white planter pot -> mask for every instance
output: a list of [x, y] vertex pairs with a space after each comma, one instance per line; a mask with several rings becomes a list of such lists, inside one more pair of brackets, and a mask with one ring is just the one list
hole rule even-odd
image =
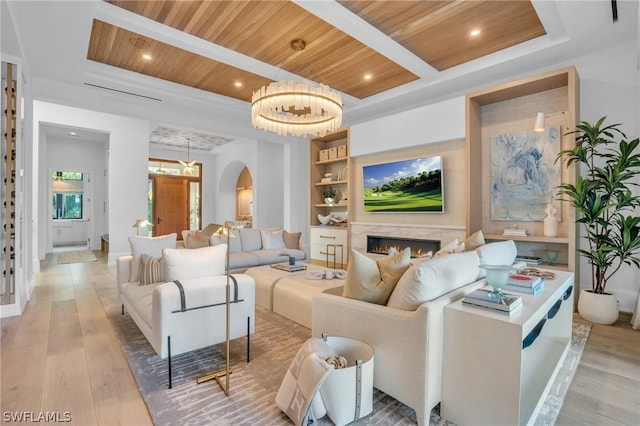
[[616, 322], [619, 316], [618, 301], [614, 294], [598, 294], [588, 290], [581, 290], [578, 303], [578, 311], [584, 319], [599, 324], [610, 325]]

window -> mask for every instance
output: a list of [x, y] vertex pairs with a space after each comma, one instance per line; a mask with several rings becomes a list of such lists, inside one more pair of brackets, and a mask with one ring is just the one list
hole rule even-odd
[[53, 193], [53, 219], [83, 219], [83, 193]]
[[83, 219], [83, 173], [70, 171], [54, 171], [52, 176], [53, 180], [52, 195], [52, 219]]

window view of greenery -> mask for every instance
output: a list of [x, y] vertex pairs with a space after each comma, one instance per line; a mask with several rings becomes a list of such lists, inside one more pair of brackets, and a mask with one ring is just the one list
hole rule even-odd
[[53, 215], [53, 219], [83, 219], [83, 193], [53, 193], [53, 204], [52, 209]]
[[83, 173], [79, 172], [61, 171], [60, 171], [53, 172], [52, 178], [55, 180], [57, 178], [61, 178], [66, 181], [82, 181], [83, 179]]
[[55, 171], [52, 173], [53, 183], [52, 208], [52, 215], [53, 219], [83, 219], [83, 173], [70, 171]]

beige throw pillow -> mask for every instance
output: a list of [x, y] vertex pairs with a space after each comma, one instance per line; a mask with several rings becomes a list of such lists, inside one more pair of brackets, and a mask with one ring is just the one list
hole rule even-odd
[[283, 236], [285, 247], [289, 249], [300, 249], [300, 244], [299, 244], [301, 236], [301, 232], [297, 232], [291, 233], [285, 230], [283, 233]]
[[347, 276], [342, 296], [360, 300], [371, 303], [382, 304], [386, 304], [392, 292], [400, 277], [409, 266], [410, 249], [406, 249], [401, 252], [377, 262], [371, 258], [353, 249], [352, 248], [347, 270]]
[[471, 251], [477, 248], [486, 244], [483, 234], [481, 230], [479, 230], [467, 238], [464, 242], [465, 247], [465, 251]]
[[203, 231], [195, 231], [195, 232], [188, 234], [185, 243], [185, 248], [190, 249], [195, 249], [210, 246], [210, 236], [206, 235]]

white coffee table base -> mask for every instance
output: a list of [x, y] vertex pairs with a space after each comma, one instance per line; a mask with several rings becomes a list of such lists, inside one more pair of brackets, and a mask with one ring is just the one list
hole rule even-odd
[[312, 300], [315, 295], [325, 290], [343, 286], [345, 281], [340, 279], [322, 280], [314, 280], [308, 279], [306, 274], [300, 274], [292, 276], [284, 277], [279, 280], [273, 291], [273, 311], [306, 327], [311, 328], [312, 322]]

